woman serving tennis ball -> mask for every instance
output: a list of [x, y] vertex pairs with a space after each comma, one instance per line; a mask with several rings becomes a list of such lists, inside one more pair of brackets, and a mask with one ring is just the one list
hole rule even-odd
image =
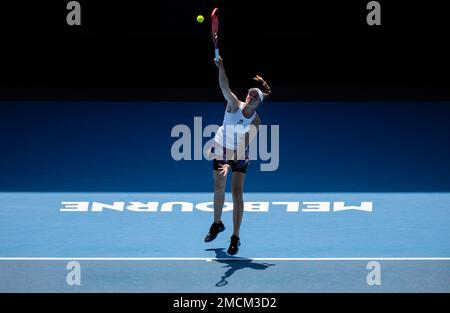
[[264, 93], [260, 88], [249, 88], [245, 101], [240, 101], [230, 89], [228, 80], [221, 57], [213, 61], [219, 70], [219, 85], [224, 96], [227, 102], [222, 125], [218, 130], [214, 139], [214, 145], [211, 150], [213, 157], [214, 199], [214, 221], [210, 228], [209, 232], [205, 238], [205, 242], [209, 242], [215, 239], [218, 233], [224, 231], [225, 227], [221, 220], [225, 196], [225, 191], [227, 175], [230, 170], [232, 171], [233, 222], [233, 232], [227, 254], [234, 255], [238, 252], [240, 243], [239, 232], [244, 212], [243, 190], [244, 180], [249, 161], [248, 150], [249, 143], [256, 137], [261, 120], [256, 110], [263, 101], [272, 94], [267, 83], [258, 75], [253, 79], [263, 84]]

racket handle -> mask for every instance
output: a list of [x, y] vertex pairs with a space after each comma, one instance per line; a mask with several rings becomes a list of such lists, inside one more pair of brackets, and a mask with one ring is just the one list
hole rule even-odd
[[218, 61], [219, 59], [219, 50], [217, 47], [215, 50], [215, 60]]

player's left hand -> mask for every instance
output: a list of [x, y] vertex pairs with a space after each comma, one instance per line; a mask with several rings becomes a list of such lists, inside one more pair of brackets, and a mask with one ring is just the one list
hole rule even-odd
[[222, 176], [226, 176], [230, 168], [230, 165], [226, 164], [222, 164], [221, 166], [220, 164], [219, 170], [219, 174], [224, 175]]

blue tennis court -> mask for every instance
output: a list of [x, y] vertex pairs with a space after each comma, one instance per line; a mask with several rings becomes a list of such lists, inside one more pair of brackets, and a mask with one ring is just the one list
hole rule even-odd
[[[0, 235], [2, 291], [143, 291], [166, 292], [261, 291], [283, 292], [304, 291], [450, 291], [449, 225], [450, 217], [450, 193], [248, 193], [245, 199], [254, 206], [248, 206], [241, 235], [242, 245], [239, 256], [231, 257], [226, 254], [230, 231], [223, 233], [212, 243], [204, 243], [203, 238], [211, 222], [211, 195], [207, 193], [2, 193], [0, 197], [2, 205]], [[82, 285], [75, 288], [65, 285], [66, 265], [70, 260], [78, 260], [82, 268]], [[367, 265], [370, 261], [379, 261], [382, 271], [382, 285], [370, 286], [366, 283]], [[335, 202], [344, 202], [348, 209], [335, 212]], [[361, 202], [372, 202], [371, 211], [361, 211]], [[224, 212], [224, 224], [231, 227], [231, 212]], [[129, 203], [139, 203], [140, 207], [136, 205], [129, 210]], [[159, 205], [145, 206], [149, 201]], [[84, 204], [76, 208], [76, 202]]]
[[[174, 139], [169, 135], [174, 124], [192, 125], [195, 116], [202, 116], [205, 124], [219, 122], [224, 107], [217, 103], [99, 103], [17, 102], [3, 103], [0, 118], [2, 144], [0, 190], [0, 292], [353, 292], [450, 292], [450, 231], [449, 114], [448, 103], [275, 103], [263, 108], [261, 114], [268, 124], [280, 124], [279, 168], [271, 172], [259, 172], [261, 161], [252, 161], [246, 179], [244, 218], [240, 235], [242, 244], [236, 257], [226, 254], [232, 228], [232, 202], [230, 193], [226, 194], [223, 221], [227, 229], [209, 244], [202, 241], [212, 222], [212, 182], [210, 161], [174, 161], [169, 154]], [[66, 281], [74, 263], [80, 267], [80, 285], [70, 285]], [[368, 284], [374, 268], [379, 269], [378, 284]]]

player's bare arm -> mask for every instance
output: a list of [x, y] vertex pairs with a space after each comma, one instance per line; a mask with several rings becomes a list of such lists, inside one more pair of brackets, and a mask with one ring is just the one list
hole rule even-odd
[[214, 59], [214, 63], [215, 63], [219, 70], [219, 85], [223, 94], [224, 97], [227, 101], [227, 110], [228, 112], [232, 112], [236, 111], [239, 106], [240, 101], [238, 99], [234, 93], [230, 90], [229, 85], [228, 77], [227, 77], [223, 63], [223, 61], [221, 57], [217, 60]]

